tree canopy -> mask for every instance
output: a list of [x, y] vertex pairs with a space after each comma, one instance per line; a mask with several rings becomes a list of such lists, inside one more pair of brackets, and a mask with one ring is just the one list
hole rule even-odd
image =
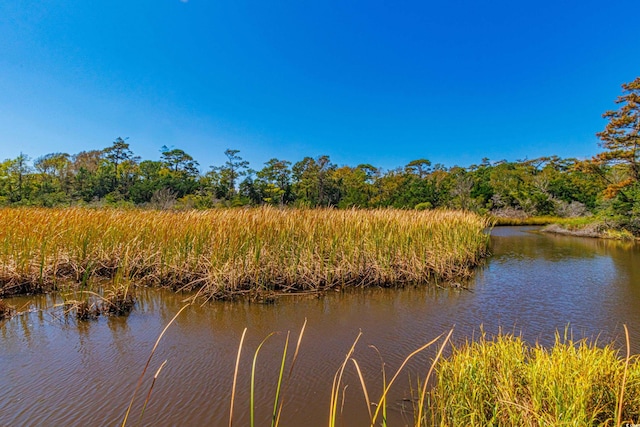
[[403, 167], [387, 170], [368, 164], [354, 166], [333, 164], [329, 156], [306, 157], [295, 162], [273, 157], [258, 170], [253, 170], [237, 149], [224, 149], [226, 160], [222, 165], [213, 165], [207, 173], [200, 173], [198, 162], [183, 149], [163, 146], [158, 160], [141, 160], [131, 149], [127, 138], [119, 137], [102, 150], [83, 151], [76, 154], [55, 152], [36, 158], [32, 163], [26, 154], [0, 162], [0, 205], [30, 205], [49, 206], [94, 203], [162, 207], [209, 208], [219, 206], [238, 206], [268, 204], [314, 207], [361, 208], [389, 207], [419, 209], [446, 207], [508, 215], [549, 215], [572, 216], [603, 211], [633, 223], [640, 215], [640, 77], [622, 85], [623, 94], [615, 101], [619, 108], [603, 114], [608, 121], [603, 131], [597, 133], [603, 151], [591, 159], [563, 159], [553, 155], [534, 159], [513, 161], [482, 159], [481, 163], [467, 167], [434, 165], [426, 158], [413, 159]]

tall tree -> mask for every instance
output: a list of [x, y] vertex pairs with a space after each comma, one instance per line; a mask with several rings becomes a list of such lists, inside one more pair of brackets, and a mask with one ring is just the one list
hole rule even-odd
[[48, 205], [59, 203], [68, 198], [69, 194], [71, 171], [71, 161], [70, 156], [66, 153], [53, 153], [40, 157], [34, 161], [34, 167], [39, 174], [37, 186], [39, 195], [42, 202]]
[[161, 150], [161, 157], [167, 168], [176, 173], [182, 172], [189, 177], [196, 177], [199, 173], [197, 168], [199, 164], [195, 161], [191, 155], [180, 149], [170, 149], [166, 146], [163, 146]]
[[72, 197], [75, 199], [81, 199], [88, 202], [96, 198], [102, 197], [109, 192], [112, 183], [110, 176], [103, 174], [100, 176], [99, 172], [104, 161], [104, 154], [102, 150], [93, 150], [89, 151], [83, 151], [72, 156], [72, 162], [71, 169], [73, 178], [72, 183]]
[[258, 179], [262, 185], [263, 198], [267, 203], [284, 205], [286, 201], [290, 200], [291, 192], [291, 172], [290, 168], [291, 162], [284, 160], [280, 160], [275, 157], [266, 162], [264, 168], [256, 173]]
[[606, 111], [602, 116], [609, 120], [604, 130], [596, 134], [600, 139], [600, 145], [606, 150], [595, 157], [596, 163], [616, 166], [625, 172], [624, 178], [616, 182], [611, 182], [606, 191], [608, 196], [612, 197], [625, 188], [640, 181], [640, 77], [637, 77], [634, 81], [622, 84], [623, 95], [619, 96], [615, 102], [620, 106], [617, 110]]
[[324, 155], [314, 159], [308, 156], [295, 164], [292, 169], [294, 180], [294, 190], [297, 200], [301, 205], [313, 207], [318, 206], [333, 206], [338, 204], [339, 200], [339, 191], [333, 179], [333, 174], [336, 169], [335, 165], [331, 163], [329, 156]]
[[[130, 197], [133, 202], [137, 204], [146, 203], [150, 202], [154, 194], [164, 189], [166, 184], [164, 178], [169, 175], [169, 171], [165, 168], [165, 164], [160, 161], [143, 160], [138, 166], [138, 178], [134, 183], [129, 190]], [[168, 188], [165, 190], [172, 192]]]
[[195, 191], [198, 185], [196, 179], [200, 173], [197, 168], [199, 164], [191, 156], [181, 149], [170, 149], [163, 145], [162, 150], [162, 161], [165, 173], [163, 177], [163, 184], [165, 188], [169, 190], [177, 197], [182, 197]]
[[249, 162], [244, 160], [237, 154], [241, 151], [232, 149], [227, 149], [224, 153], [227, 159], [224, 165], [219, 167], [212, 167], [212, 170], [216, 172], [219, 178], [220, 186], [226, 188], [226, 198], [230, 200], [237, 194], [237, 181], [240, 176], [246, 175]]
[[372, 191], [372, 186], [368, 181], [367, 171], [359, 166], [354, 168], [346, 165], [335, 170], [333, 174], [337, 186], [339, 190], [340, 199], [338, 203], [338, 208], [345, 208], [356, 207], [363, 208], [368, 207]]
[[10, 191], [9, 195], [12, 202], [16, 202], [27, 201], [30, 189], [28, 184], [30, 176], [31, 168], [28, 163], [30, 158], [21, 152], [19, 156], [9, 162], [8, 171], [9, 175]]
[[412, 173], [418, 176], [418, 178], [423, 179], [430, 171], [431, 162], [427, 159], [418, 159], [410, 162], [405, 166], [405, 170], [409, 173]]
[[133, 182], [133, 176], [134, 170], [139, 158], [133, 155], [133, 153], [129, 148], [129, 144], [124, 141], [126, 140], [119, 137], [112, 143], [112, 146], [103, 149], [104, 156], [110, 169], [112, 180], [111, 192], [118, 192], [124, 196], [128, 188]]

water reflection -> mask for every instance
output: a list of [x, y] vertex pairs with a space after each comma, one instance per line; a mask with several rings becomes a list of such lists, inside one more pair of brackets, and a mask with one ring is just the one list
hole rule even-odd
[[[148, 369], [152, 373], [167, 359], [142, 425], [219, 425], [227, 422], [233, 371], [239, 338], [246, 326], [248, 333], [241, 362], [235, 421], [240, 426], [248, 423], [249, 381], [253, 351], [269, 332], [280, 331], [263, 346], [259, 360], [256, 396], [258, 425], [269, 421], [286, 332], [291, 330], [293, 342], [306, 317], [308, 324], [291, 386], [287, 390], [281, 426], [326, 426], [332, 377], [359, 331], [364, 332], [355, 354], [374, 396], [381, 388], [380, 358], [368, 344], [374, 344], [384, 359], [388, 373], [392, 373], [409, 353], [455, 325], [454, 341], [461, 342], [480, 333], [480, 324], [489, 333], [505, 330], [521, 333], [530, 342], [552, 343], [555, 331], [570, 325], [574, 337], [598, 337], [604, 342], [621, 336], [622, 323], [630, 327], [634, 353], [640, 352], [640, 252], [636, 245], [534, 233], [535, 229], [523, 227], [495, 229], [492, 238], [493, 255], [470, 284], [470, 290], [409, 287], [400, 290], [376, 289], [318, 296], [286, 297], [272, 305], [217, 302], [189, 308], [169, 329]], [[127, 319], [99, 317], [98, 321], [80, 324], [50, 308], [62, 301], [55, 295], [31, 297], [32, 311], [0, 324], [0, 425], [115, 425], [121, 420], [139, 376], [159, 333], [184, 303], [185, 295], [142, 289], [137, 307]], [[344, 425], [364, 425], [367, 413], [354, 371], [348, 371], [346, 380], [350, 385], [345, 402]], [[402, 376], [391, 395], [390, 424], [405, 424], [402, 409], [409, 392], [409, 374]], [[426, 352], [407, 367], [413, 378], [424, 374], [433, 353]], [[18, 297], [10, 303], [19, 307], [28, 301]], [[148, 379], [141, 388], [144, 396], [150, 384]], [[132, 410], [136, 417], [140, 412], [140, 401]]]

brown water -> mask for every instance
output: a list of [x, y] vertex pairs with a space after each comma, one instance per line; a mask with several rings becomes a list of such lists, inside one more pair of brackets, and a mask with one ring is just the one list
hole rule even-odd
[[[380, 360], [370, 344], [375, 345], [384, 358], [389, 376], [409, 353], [455, 325], [453, 340], [458, 343], [479, 334], [481, 325], [490, 334], [502, 330], [519, 332], [530, 342], [552, 343], [555, 331], [568, 327], [574, 338], [597, 337], [603, 342], [621, 338], [623, 323], [629, 326], [634, 353], [640, 352], [640, 250], [638, 246], [598, 240], [535, 234], [522, 227], [493, 230], [493, 255], [470, 284], [470, 291], [416, 288], [367, 290], [349, 293], [334, 293], [318, 297], [286, 297], [271, 305], [217, 302], [188, 308], [167, 331], [151, 362], [128, 425], [162, 426], [183, 425], [228, 425], [234, 363], [242, 331], [249, 328], [242, 356], [233, 425], [249, 425], [249, 379], [253, 353], [263, 338], [277, 330], [262, 348], [257, 362], [256, 401], [256, 425], [268, 425], [286, 331], [291, 330], [290, 356], [305, 317], [308, 323], [290, 385], [284, 392], [283, 426], [327, 426], [332, 378], [360, 330], [363, 334], [355, 353], [374, 400], [381, 391]], [[128, 318], [101, 318], [93, 322], [79, 323], [61, 316], [55, 296], [10, 299], [12, 305], [21, 306], [29, 301], [33, 311], [0, 323], [0, 426], [119, 425], [157, 336], [181, 306], [184, 296], [162, 291], [140, 291], [138, 305]], [[432, 351], [419, 355], [399, 377], [390, 395], [389, 412], [390, 426], [412, 424], [410, 386], [427, 372]], [[367, 410], [353, 365], [349, 365], [345, 376], [346, 390], [345, 409], [338, 426], [367, 426]], [[156, 371], [164, 360], [168, 360], [158, 379], [142, 421], [138, 423], [141, 406]]]

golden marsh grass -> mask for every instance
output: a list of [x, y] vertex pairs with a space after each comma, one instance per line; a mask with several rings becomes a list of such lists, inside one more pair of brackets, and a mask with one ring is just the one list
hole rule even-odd
[[437, 385], [428, 395], [430, 403], [423, 418], [415, 425], [461, 425], [532, 426], [545, 425], [616, 426], [640, 422], [640, 363], [637, 356], [630, 356], [628, 336], [626, 357], [622, 357], [611, 344], [602, 347], [584, 340], [574, 342], [565, 335], [556, 334], [556, 342], [552, 347], [531, 346], [517, 336], [505, 334], [488, 339], [484, 336], [478, 341], [455, 348], [450, 356], [442, 360], [437, 367]]
[[470, 213], [451, 211], [353, 210], [316, 209], [296, 210], [263, 207], [252, 209], [225, 209], [205, 211], [161, 211], [69, 208], [64, 209], [12, 208], [0, 209], [0, 295], [45, 291], [69, 282], [81, 283], [91, 278], [113, 278], [132, 279], [141, 284], [201, 291], [212, 298], [225, 298], [243, 294], [253, 295], [268, 292], [316, 292], [336, 287], [357, 286], [391, 286], [440, 280], [446, 281], [469, 275], [487, 253], [489, 237], [483, 231], [490, 225], [488, 220]]

